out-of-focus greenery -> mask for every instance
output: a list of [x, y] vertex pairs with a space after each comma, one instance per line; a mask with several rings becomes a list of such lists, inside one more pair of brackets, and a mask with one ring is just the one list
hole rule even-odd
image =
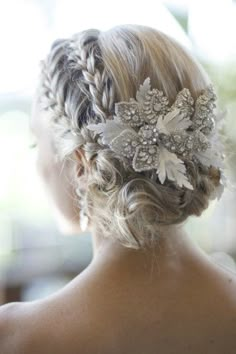
[[[37, 149], [29, 149], [34, 140], [29, 133], [29, 120], [30, 118], [28, 114], [19, 110], [10, 108], [12, 109], [0, 115], [0, 159], [2, 167], [0, 178], [0, 215], [2, 219], [5, 214], [7, 219], [11, 216], [25, 219], [26, 217], [30, 220], [34, 219], [38, 220], [42, 217], [43, 220], [50, 217], [49, 207], [48, 210], [45, 196], [43, 192], [43, 187], [36, 171], [36, 165]], [[0, 233], [3, 223], [3, 219], [0, 223]]]
[[[206, 61], [201, 63], [207, 72], [215, 87], [218, 95], [219, 101], [219, 106], [222, 108], [220, 109], [228, 111], [225, 117], [225, 127], [224, 132], [226, 139], [227, 144], [225, 146], [228, 164], [232, 173], [232, 177], [236, 180], [236, 57], [230, 61], [223, 63], [218, 64]], [[187, 35], [188, 33], [188, 18], [187, 13], [177, 13], [170, 8], [168, 8], [169, 10], [179, 23]]]
[[224, 133], [227, 139], [226, 152], [232, 175], [236, 179], [236, 59], [235, 61], [227, 62], [223, 64], [203, 63], [203, 67], [204, 66], [216, 88], [218, 94], [219, 100], [219, 104], [222, 110], [226, 110], [225, 122], [225, 126]]
[[235, 57], [235, 61], [227, 62], [226, 63], [217, 65], [212, 63], [203, 63], [207, 71], [215, 84], [217, 85], [222, 101], [227, 103], [230, 102], [235, 102], [236, 100], [236, 59]]

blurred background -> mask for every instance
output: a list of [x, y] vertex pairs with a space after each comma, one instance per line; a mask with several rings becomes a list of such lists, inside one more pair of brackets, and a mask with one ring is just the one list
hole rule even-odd
[[227, 109], [226, 123], [224, 133], [228, 142], [227, 156], [228, 160], [228, 171], [231, 181], [220, 202], [213, 202], [201, 218], [193, 218], [185, 225], [191, 237], [198, 242], [200, 246], [218, 262], [222, 262], [232, 270], [235, 266], [233, 262], [236, 258], [236, 191], [234, 185], [236, 178], [236, 1], [228, 0], [195, 0], [149, 1], [141, 2], [120, 0], [115, 5], [112, 1], [86, 2], [75, 0], [9, 0], [0, 2], [0, 40], [1, 44], [0, 71], [0, 162], [1, 169], [0, 178], [0, 304], [13, 301], [27, 301], [44, 297], [59, 289], [84, 269], [90, 261], [92, 256], [91, 238], [89, 234], [65, 236], [58, 230], [53, 211], [42, 184], [37, 175], [35, 164], [36, 151], [29, 148], [33, 141], [29, 131], [29, 122], [32, 100], [39, 70], [38, 63], [46, 54], [53, 39], [69, 36], [76, 32], [92, 27], [104, 30], [119, 24], [134, 23], [152, 26], [172, 36], [193, 52], [205, 67], [216, 86], [220, 99], [220, 106]]

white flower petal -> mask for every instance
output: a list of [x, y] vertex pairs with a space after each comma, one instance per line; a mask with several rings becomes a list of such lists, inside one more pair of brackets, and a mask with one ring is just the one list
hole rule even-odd
[[115, 119], [111, 120], [107, 120], [107, 123], [90, 124], [86, 127], [90, 130], [93, 131], [97, 134], [101, 135], [103, 144], [108, 144], [123, 131], [127, 128], [117, 117]]
[[136, 94], [136, 100], [141, 104], [143, 104], [145, 102], [146, 96], [149, 90], [151, 90], [150, 80], [149, 76], [148, 78], [146, 78], [142, 85], [140, 85], [139, 89]]
[[192, 123], [190, 119], [184, 117], [179, 109], [175, 108], [175, 109], [167, 113], [164, 117], [160, 117], [158, 121], [157, 122], [157, 128], [162, 132], [166, 134], [170, 134], [176, 131], [186, 130], [188, 128], [192, 125]]
[[165, 182], [166, 178], [175, 182], [181, 187], [185, 186], [187, 188], [193, 190], [193, 187], [188, 180], [186, 174], [186, 169], [183, 161], [176, 156], [176, 154], [170, 152], [166, 149], [162, 147], [160, 150], [159, 160], [159, 164], [157, 169], [157, 173], [160, 181], [162, 184]]

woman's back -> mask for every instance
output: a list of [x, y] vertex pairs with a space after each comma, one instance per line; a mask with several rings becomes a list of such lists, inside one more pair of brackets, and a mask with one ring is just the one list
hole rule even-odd
[[131, 275], [132, 268], [124, 273], [113, 266], [90, 267], [76, 278], [63, 289], [54, 295], [46, 299], [23, 305], [14, 314], [13, 328], [17, 323], [20, 327], [15, 331], [22, 334], [18, 337], [22, 343], [17, 345], [18, 351], [22, 347], [24, 354], [32, 353], [37, 354], [65, 353], [88, 354], [119, 354], [123, 353], [148, 354], [190, 353], [229, 354], [236, 352], [235, 330], [236, 326], [236, 274], [226, 270], [213, 263], [204, 256], [198, 256], [189, 254], [179, 262], [179, 267], [166, 266], [162, 271], [155, 269], [150, 277], [144, 272], [136, 277]]
[[[81, 310], [88, 306], [88, 318], [83, 320], [86, 340], [91, 341], [91, 351], [87, 354], [94, 353], [133, 353], [137, 354], [194, 353], [198, 354], [202, 353], [215, 354], [236, 353], [236, 340], [235, 336], [236, 324], [236, 274], [232, 274], [209, 262], [200, 262], [196, 264], [189, 264], [189, 270], [167, 271], [160, 278], [154, 274], [154, 278], [142, 277], [140, 276], [136, 279], [114, 275], [102, 278], [98, 276], [85, 293], [84, 303], [81, 296]], [[88, 293], [92, 293], [88, 301]], [[98, 290], [93, 293], [93, 288]], [[86, 352], [86, 344], [83, 351]]]

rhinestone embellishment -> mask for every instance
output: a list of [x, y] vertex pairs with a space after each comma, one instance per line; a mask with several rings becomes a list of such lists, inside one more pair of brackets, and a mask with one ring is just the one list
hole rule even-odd
[[145, 167], [145, 170], [149, 170], [153, 169], [153, 165], [154, 166], [158, 167], [158, 163], [160, 151], [158, 147], [156, 146], [139, 146], [136, 150], [133, 161], [133, 167], [136, 171], [141, 172]]
[[205, 91], [197, 98], [195, 108], [195, 112], [193, 116], [193, 121], [195, 129], [199, 129], [203, 134], [209, 135], [215, 127], [215, 117], [213, 112], [216, 107], [216, 96], [214, 92], [211, 88], [209, 88]]
[[[86, 126], [102, 137], [103, 142], [111, 148], [116, 154], [122, 158], [127, 158], [135, 171], [140, 172], [151, 170], [155, 170], [162, 184], [168, 179], [175, 182], [177, 186], [193, 189], [193, 187], [188, 179], [184, 161], [188, 159], [194, 161], [203, 161], [203, 156], [208, 156], [209, 166], [216, 164], [217, 158], [220, 162], [219, 151], [213, 151], [213, 146], [209, 138], [210, 134], [215, 130], [215, 113], [214, 113], [216, 97], [212, 86], [210, 86], [194, 101], [189, 90], [186, 87], [177, 94], [175, 102], [170, 107], [168, 99], [163, 92], [156, 89], [151, 89], [150, 78], [147, 78], [136, 93], [136, 99], [131, 98], [129, 102], [119, 102], [115, 104], [115, 118], [104, 123], [94, 124]], [[211, 162], [213, 155], [216, 160]], [[208, 161], [206, 157], [204, 161]]]

